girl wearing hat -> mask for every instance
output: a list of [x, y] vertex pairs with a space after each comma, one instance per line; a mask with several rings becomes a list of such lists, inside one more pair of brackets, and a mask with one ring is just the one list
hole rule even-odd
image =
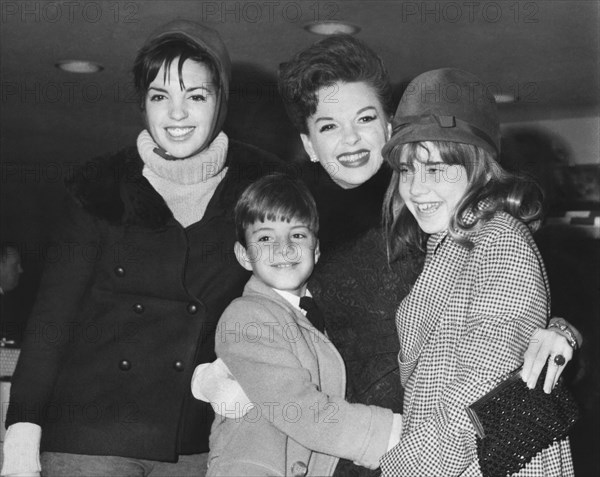
[[[477, 459], [475, 431], [464, 409], [492, 389], [499, 379], [522, 364], [524, 352], [536, 328], [545, 326], [549, 313], [549, 293], [544, 265], [530, 232], [540, 223], [541, 197], [538, 189], [503, 170], [496, 161], [500, 148], [500, 132], [495, 103], [478, 78], [465, 71], [447, 68], [423, 73], [409, 84], [396, 111], [392, 136], [382, 152], [394, 171], [384, 204], [385, 228], [389, 255], [393, 259], [405, 247], [427, 250], [425, 266], [409, 295], [402, 301], [396, 316], [400, 345], [399, 360], [401, 381], [405, 389], [402, 429], [399, 444], [382, 459], [383, 474], [389, 476], [446, 475], [481, 475]], [[518, 475], [563, 476], [574, 475], [569, 444], [565, 438], [536, 455]], [[561, 367], [566, 360], [561, 355], [552, 357], [548, 367]]]
[[41, 438], [41, 466], [45, 476], [170, 475], [204, 475], [213, 413], [209, 405], [193, 398], [189, 387], [195, 365], [214, 360], [214, 328], [224, 308], [240, 294], [250, 275], [238, 265], [232, 254], [235, 235], [233, 208], [239, 194], [251, 180], [277, 167], [277, 159], [251, 146], [232, 141], [222, 131], [229, 91], [230, 61], [226, 48], [216, 31], [189, 21], [175, 21], [161, 27], [149, 37], [134, 61], [135, 84], [140, 95], [146, 128], [139, 134], [136, 146], [88, 164], [70, 181], [67, 211], [55, 237], [62, 259], [48, 263], [12, 384], [2, 475], [34, 474], [40, 471], [38, 452]]
[[[302, 166], [302, 174], [315, 198], [320, 216], [320, 232], [321, 258], [310, 281], [310, 288], [324, 315], [327, 333], [344, 359], [347, 375], [346, 397], [347, 401], [390, 408], [396, 413], [402, 412], [402, 388], [398, 375], [398, 338], [394, 317], [398, 304], [408, 293], [422, 266], [421, 251], [414, 252], [401, 243], [389, 264], [381, 227], [381, 208], [392, 170], [384, 162], [381, 151], [390, 136], [393, 103], [389, 78], [381, 59], [366, 45], [355, 37], [344, 35], [333, 35], [311, 45], [280, 66], [279, 88], [290, 119], [297, 129], [309, 159]], [[566, 338], [553, 329], [537, 329], [526, 354], [525, 365], [532, 369], [528, 383], [533, 386], [550, 354], [563, 354], [568, 361], [573, 354]], [[339, 460], [334, 476], [366, 476], [378, 473], [345, 460]], [[548, 393], [564, 367], [552, 366], [547, 371], [544, 383]], [[440, 472], [428, 475], [446, 475]]]

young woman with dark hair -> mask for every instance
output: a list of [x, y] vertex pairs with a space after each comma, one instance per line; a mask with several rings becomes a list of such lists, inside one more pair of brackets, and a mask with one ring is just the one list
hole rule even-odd
[[200, 476], [205, 474], [209, 432], [214, 415], [209, 405], [193, 398], [189, 387], [195, 365], [214, 360], [214, 330], [221, 313], [232, 300], [240, 295], [250, 274], [238, 265], [232, 253], [235, 240], [233, 208], [240, 192], [255, 178], [278, 167], [279, 160], [255, 147], [230, 140], [222, 130], [229, 92], [230, 58], [217, 32], [194, 22], [178, 20], [160, 27], [148, 38], [134, 62], [134, 74], [146, 127], [138, 136], [136, 146], [87, 164], [70, 180], [68, 201], [64, 219], [54, 236], [56, 246], [65, 251], [61, 260], [47, 264], [12, 384], [2, 475], [40, 472], [40, 465], [45, 476], [140, 475]]

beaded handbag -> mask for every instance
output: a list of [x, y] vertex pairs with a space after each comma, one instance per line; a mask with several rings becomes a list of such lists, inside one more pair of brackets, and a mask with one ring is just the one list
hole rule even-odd
[[[520, 377], [521, 367], [513, 372], [498, 386], [467, 408], [467, 412], [475, 428], [477, 435], [477, 450], [480, 467], [484, 477], [505, 477], [519, 471], [539, 452], [549, 447], [553, 442], [565, 438], [579, 416], [579, 409], [574, 399], [561, 378], [550, 394], [543, 392], [543, 379], [539, 379], [534, 389], [530, 390]], [[544, 377], [546, 368], [540, 375]]]

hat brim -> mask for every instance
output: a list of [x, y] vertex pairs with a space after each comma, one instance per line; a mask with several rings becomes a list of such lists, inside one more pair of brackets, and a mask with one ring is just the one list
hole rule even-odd
[[382, 151], [383, 157], [388, 157], [394, 147], [405, 143], [429, 141], [443, 141], [475, 145], [487, 151], [495, 157], [498, 153], [495, 147], [487, 140], [471, 128], [471, 130], [466, 130], [460, 127], [443, 128], [435, 124], [406, 124], [399, 130], [395, 131], [390, 139], [385, 145]]

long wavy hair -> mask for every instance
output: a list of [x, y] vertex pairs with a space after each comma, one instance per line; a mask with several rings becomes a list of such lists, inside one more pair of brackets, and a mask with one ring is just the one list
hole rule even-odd
[[[467, 172], [468, 184], [464, 197], [460, 200], [449, 221], [449, 233], [456, 242], [468, 248], [474, 246], [469, 238], [469, 234], [500, 211], [504, 211], [527, 225], [533, 232], [540, 226], [542, 215], [543, 191], [532, 178], [524, 175], [511, 173], [503, 169], [489, 152], [475, 145], [443, 141], [430, 141], [399, 144], [390, 150], [385, 158], [394, 171], [384, 199], [383, 220], [389, 262], [394, 261], [405, 247], [424, 251], [428, 235], [421, 230], [415, 218], [405, 205], [399, 193], [399, 184], [402, 179], [399, 171], [401, 165], [411, 164], [420, 158], [422, 148], [430, 155], [432, 146], [438, 149], [442, 161], [447, 164], [463, 166]], [[469, 210], [476, 220], [465, 221], [465, 214]]]

